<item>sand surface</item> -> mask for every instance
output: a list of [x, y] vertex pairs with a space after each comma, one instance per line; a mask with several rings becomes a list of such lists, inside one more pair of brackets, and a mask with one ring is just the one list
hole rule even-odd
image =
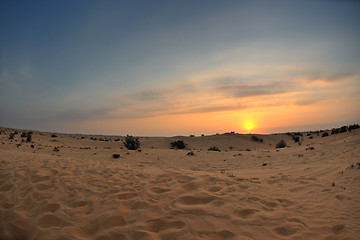
[[[264, 139], [262, 143], [251, 140], [251, 135], [226, 134], [200, 137], [141, 138], [141, 151], [124, 150], [122, 141], [114, 141], [117, 137], [57, 134], [56, 138], [50, 137], [51, 133], [34, 132], [31, 143], [23, 142], [20, 133], [11, 140], [7, 138], [14, 129], [0, 128], [0, 226], [0, 239], [174, 239], [344, 239], [360, 239], [360, 129], [327, 137], [312, 133], [313, 140], [304, 134], [302, 144], [295, 143], [289, 135], [268, 135], [258, 136]], [[182, 138], [187, 145], [187, 149], [182, 150], [170, 149], [169, 143]], [[275, 145], [282, 138], [291, 146], [276, 150]], [[207, 151], [210, 146], [217, 146], [221, 152]], [[108, 141], [91, 140], [90, 137], [101, 138]], [[121, 154], [118, 159], [113, 159], [112, 154]], [[191, 150], [195, 155], [187, 155]]]

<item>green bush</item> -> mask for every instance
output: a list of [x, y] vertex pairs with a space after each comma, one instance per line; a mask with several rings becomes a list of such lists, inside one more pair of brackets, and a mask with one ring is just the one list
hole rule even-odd
[[14, 137], [14, 133], [10, 133], [9, 135], [9, 139], [12, 140]]
[[26, 132], [22, 132], [21, 137], [24, 138], [28, 135], [27, 134]]
[[347, 126], [342, 126], [340, 129], [340, 133], [347, 132]]
[[219, 151], [220, 153], [220, 149], [218, 147], [214, 146], [211, 147], [207, 150], [212, 151]]
[[140, 143], [138, 137], [134, 137], [130, 135], [128, 135], [125, 137], [124, 146], [129, 150], [135, 150], [139, 148], [140, 147]]
[[358, 129], [360, 127], [359, 124], [352, 124], [354, 125], [350, 125], [348, 128], [349, 131], [356, 129]]
[[183, 141], [184, 140], [178, 140], [170, 143], [171, 147], [179, 149], [184, 149], [186, 145], [185, 144]]
[[25, 141], [30, 142], [31, 142], [32, 138], [32, 136], [30, 132], [28, 132], [26, 136], [27, 140]]
[[277, 143], [276, 148], [283, 148], [287, 146], [286, 142], [282, 139]]
[[324, 132], [322, 135], [322, 137], [326, 137], [329, 136], [328, 132]]

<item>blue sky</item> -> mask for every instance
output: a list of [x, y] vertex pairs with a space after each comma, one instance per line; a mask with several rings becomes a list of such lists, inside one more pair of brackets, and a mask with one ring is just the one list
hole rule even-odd
[[[245, 116], [255, 123], [259, 132], [284, 131], [308, 126], [327, 127], [331, 124], [352, 123], [359, 120], [360, 109], [355, 103], [360, 101], [360, 1], [291, 0], [287, 1], [0, 1], [0, 125], [5, 126], [53, 131], [112, 134], [161, 135], [171, 135], [233, 130], [241, 132], [240, 121], [247, 121]], [[292, 114], [294, 118], [284, 117], [276, 120], [276, 116], [288, 116]], [[205, 120], [209, 124], [198, 124]]]

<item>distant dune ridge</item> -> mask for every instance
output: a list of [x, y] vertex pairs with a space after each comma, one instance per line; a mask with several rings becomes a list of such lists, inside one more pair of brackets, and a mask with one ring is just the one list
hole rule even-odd
[[[356, 128], [310, 132], [264, 135], [228, 133], [210, 136], [186, 137], [139, 137], [140, 149], [128, 151], [124, 146], [125, 137], [103, 136], [51, 133], [13, 129], [0, 127], [0, 239], [92, 239], [96, 240], [111, 239], [191, 239], [360, 239], [360, 129]], [[185, 148], [180, 150], [171, 143], [183, 141]], [[286, 147], [275, 148], [282, 138], [286, 143]], [[214, 146], [220, 151], [209, 151]]]

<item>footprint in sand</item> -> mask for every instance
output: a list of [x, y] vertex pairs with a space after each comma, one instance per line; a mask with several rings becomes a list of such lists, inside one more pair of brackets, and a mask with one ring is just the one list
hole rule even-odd
[[189, 182], [181, 186], [185, 191], [191, 191], [195, 190], [199, 188], [199, 183], [193, 182]]
[[173, 178], [179, 183], [187, 183], [193, 180], [194, 180], [194, 178], [184, 175], [179, 175], [181, 176], [177, 176]]
[[342, 224], [338, 224], [332, 227], [332, 231], [334, 234], [338, 234], [344, 231], [345, 227], [346, 226]]
[[214, 193], [219, 191], [223, 188], [221, 186], [214, 185], [214, 186], [209, 187], [211, 188], [206, 189], [211, 192], [215, 192]]
[[89, 203], [86, 201], [73, 201], [75, 202], [70, 202], [68, 205], [69, 207], [74, 208], [83, 207], [87, 205]]
[[186, 224], [184, 222], [176, 220], [172, 221], [165, 220], [161, 219], [154, 219], [152, 220], [147, 221], [147, 222], [148, 225], [143, 227], [145, 231], [146, 230], [152, 232], [157, 232], [170, 229], [172, 228], [179, 229], [184, 228]]
[[44, 208], [44, 212], [54, 212], [58, 210], [59, 208], [60, 210], [60, 204], [56, 203], [51, 203], [47, 204]]
[[153, 191], [152, 192], [157, 194], [161, 194], [171, 191], [171, 189], [166, 188], [154, 187], [149, 189], [151, 190], [149, 191]]
[[235, 237], [235, 234], [232, 232], [227, 230], [224, 230], [217, 232], [218, 239], [227, 239]]
[[347, 197], [343, 195], [336, 195], [335, 198], [339, 200], [351, 200], [351, 198], [349, 197]]
[[8, 209], [9, 209], [13, 208], [15, 204], [7, 203], [8, 202], [4, 202], [0, 204], [1, 208]]
[[256, 213], [260, 211], [256, 209], [245, 209], [243, 210], [235, 210], [234, 213], [240, 217], [244, 219], [248, 218], [255, 214]]
[[151, 205], [150, 204], [144, 201], [138, 201], [131, 203], [130, 208], [134, 210], [138, 209], [142, 209], [147, 208]]
[[37, 223], [38, 226], [43, 228], [56, 227], [65, 227], [71, 225], [71, 224], [63, 220], [57, 216], [53, 214], [44, 214], [44, 215], [40, 217]]
[[0, 187], [0, 191], [3, 192], [9, 191], [9, 190], [13, 188], [14, 185], [10, 184], [5, 184], [1, 186]]
[[289, 207], [293, 205], [294, 203], [293, 202], [286, 199], [277, 199], [278, 202], [279, 200], [280, 205], [283, 207]]
[[185, 205], [192, 205], [203, 204], [207, 204], [215, 200], [216, 199], [214, 196], [206, 195], [194, 196], [188, 195], [190, 196], [183, 196], [178, 198], [177, 201], [178, 202]]
[[37, 190], [42, 191], [44, 191], [52, 188], [55, 186], [52, 184], [47, 184], [49, 185], [45, 184], [38, 184], [36, 187]]
[[119, 226], [123, 226], [127, 224], [125, 220], [122, 216], [107, 216], [104, 220], [99, 223], [103, 228], [107, 229]]
[[125, 200], [133, 198], [138, 196], [138, 194], [134, 192], [129, 192], [125, 193], [122, 193], [117, 195], [117, 197], [121, 200]]
[[32, 175], [31, 181], [32, 183], [36, 183], [38, 182], [50, 180], [50, 176], [44, 176], [34, 175], [33, 177]]
[[127, 239], [126, 236], [121, 233], [120, 233], [116, 231], [114, 232], [106, 233], [105, 235], [101, 235], [96, 238], [96, 240], [106, 240], [110, 239], [125, 240]]
[[281, 226], [283, 227], [278, 227], [273, 230], [278, 234], [282, 236], [290, 236], [296, 233], [297, 231], [298, 233], [298, 229], [290, 227], [291, 226]]

